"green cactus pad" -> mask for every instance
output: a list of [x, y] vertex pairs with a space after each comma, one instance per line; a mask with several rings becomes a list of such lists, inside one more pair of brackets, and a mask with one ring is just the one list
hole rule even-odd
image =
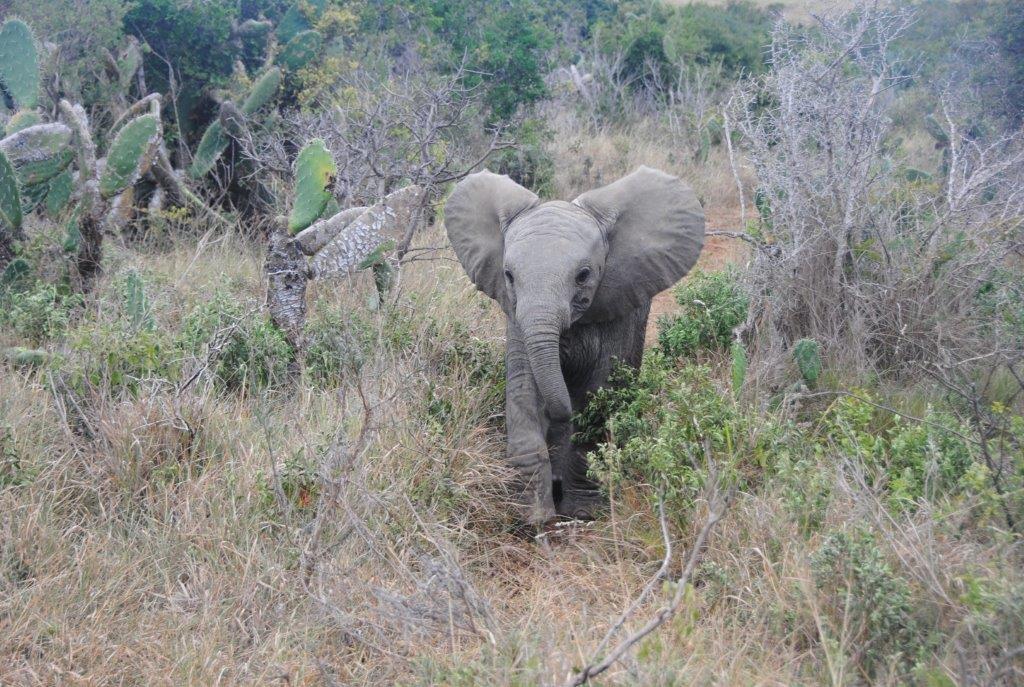
[[129, 44], [117, 59], [120, 86], [123, 91], [129, 91], [131, 83], [142, 63], [143, 57], [138, 41], [133, 38]]
[[0, 140], [0, 147], [16, 170], [22, 187], [27, 187], [46, 182], [67, 168], [74, 154], [70, 146], [72, 135], [71, 128], [59, 123], [49, 123], [31, 126]]
[[22, 217], [21, 200], [16, 175], [12, 165], [5, 154], [0, 149], [0, 231], [7, 230], [16, 233], [20, 231]]
[[821, 373], [822, 365], [820, 354], [820, 346], [818, 342], [812, 339], [801, 339], [794, 344], [793, 351], [793, 356], [802, 377], [808, 388], [814, 388]]
[[322, 215], [323, 211], [331, 197], [331, 190], [337, 170], [335, 163], [323, 140], [316, 138], [307, 144], [298, 155], [295, 164], [296, 189], [294, 202], [288, 222], [289, 232], [293, 235], [306, 228]]
[[748, 361], [745, 347], [740, 341], [733, 341], [730, 348], [731, 364], [732, 390], [735, 397], [738, 397], [745, 381], [748, 365]]
[[0, 27], [0, 82], [19, 108], [33, 108], [37, 105], [40, 80], [39, 62], [35, 39], [29, 26], [23, 21], [11, 18]]
[[27, 215], [34, 211], [44, 200], [49, 190], [49, 183], [38, 183], [26, 186], [23, 182], [21, 190], [22, 214]]
[[299, 33], [311, 29], [313, 24], [321, 17], [326, 8], [327, 0], [301, 0], [290, 7], [280, 21], [276, 31], [278, 41], [283, 44], [288, 42]]
[[247, 116], [251, 116], [261, 109], [275, 97], [283, 79], [281, 68], [273, 67], [267, 71], [256, 81], [242, 105], [240, 110]]
[[0, 290], [6, 290], [17, 289], [21, 286], [27, 283], [31, 275], [31, 268], [28, 262], [24, 258], [16, 257], [0, 272]]
[[42, 123], [42, 118], [40, 114], [33, 110], [21, 110], [14, 114], [7, 123], [5, 132], [5, 136], [10, 136], [17, 132], [38, 124]]
[[136, 118], [121, 128], [111, 145], [107, 155], [107, 161], [99, 183], [101, 196], [105, 198], [110, 198], [136, 182], [149, 166], [162, 132], [159, 118], [154, 114], [147, 114]]
[[293, 73], [301, 69], [313, 59], [319, 51], [322, 45], [322, 36], [318, 31], [308, 30], [297, 34], [287, 43], [278, 58], [278, 62], [289, 72]]
[[45, 201], [47, 214], [51, 217], [55, 217], [59, 215], [67, 205], [73, 191], [73, 176], [70, 166], [50, 181]]
[[189, 169], [189, 174], [193, 179], [198, 179], [204, 176], [212, 170], [220, 156], [227, 147], [230, 141], [218, 119], [214, 120], [205, 131], [195, 152], [192, 164]]
[[924, 118], [924, 127], [926, 131], [936, 142], [937, 146], [941, 147], [949, 145], [950, 140], [949, 136], [937, 119], [933, 115], [929, 115]]

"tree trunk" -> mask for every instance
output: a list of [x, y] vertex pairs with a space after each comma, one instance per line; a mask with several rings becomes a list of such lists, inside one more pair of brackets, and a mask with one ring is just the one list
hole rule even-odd
[[273, 232], [270, 238], [265, 266], [268, 286], [267, 297], [267, 307], [274, 324], [281, 329], [297, 352], [302, 348], [302, 332], [306, 316], [306, 304], [305, 297], [308, 279], [306, 260], [296, 243], [288, 235], [284, 228], [279, 226]]

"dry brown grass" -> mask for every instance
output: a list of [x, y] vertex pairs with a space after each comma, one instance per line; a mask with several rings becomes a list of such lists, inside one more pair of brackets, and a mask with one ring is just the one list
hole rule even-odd
[[[471, 381], [463, 364], [442, 371], [438, 364], [458, 337], [471, 337], [499, 356], [503, 333], [495, 307], [471, 287], [446, 250], [438, 260], [415, 263], [404, 273], [396, 306], [409, 324], [408, 346], [375, 352], [358, 380], [373, 410], [366, 416], [353, 378], [340, 389], [295, 388], [240, 397], [200, 383], [178, 394], [171, 385], [144, 386], [136, 396], [102, 394], [87, 399], [95, 436], [87, 440], [70, 430], [46, 378], [0, 369], [0, 425], [10, 438], [4, 446], [33, 468], [29, 483], [0, 489], [0, 590], [0, 683], [17, 685], [198, 684], [559, 685], [588, 658], [604, 633], [658, 566], [663, 552], [655, 518], [634, 489], [615, 501], [611, 518], [567, 532], [546, 548], [514, 535], [501, 486], [503, 442], [492, 390]], [[846, 683], [822, 635], [839, 631], [823, 615], [807, 562], [819, 542], [800, 533], [780, 494], [741, 495], [711, 540], [697, 586], [683, 613], [599, 682], [610, 685]], [[258, 260], [244, 245], [229, 237], [198, 252], [186, 243], [158, 256], [118, 250], [114, 264], [139, 268], [159, 287], [154, 305], [160, 325], [175, 326], [185, 305], [226, 284], [240, 299], [259, 295]], [[901, 524], [892, 537], [892, 555], [945, 592], [958, 574], [989, 554]], [[268, 476], [298, 455], [328, 466], [334, 451], [338, 499], [322, 501], [321, 533], [311, 533], [312, 512], [278, 508], [266, 487]], [[362, 279], [320, 287], [317, 296], [341, 308], [360, 309], [372, 287]], [[856, 518], [858, 498], [839, 496], [828, 511], [826, 527], [844, 527]], [[427, 397], [451, 403], [445, 422], [427, 420]], [[659, 601], [647, 603], [626, 629], [641, 624]], [[362, 448], [354, 443], [368, 417], [370, 425]], [[674, 532], [683, 551], [694, 533]], [[699, 504], [689, 520], [699, 527], [702, 508]], [[331, 444], [340, 427], [346, 446]], [[374, 315], [382, 332], [392, 325]]]

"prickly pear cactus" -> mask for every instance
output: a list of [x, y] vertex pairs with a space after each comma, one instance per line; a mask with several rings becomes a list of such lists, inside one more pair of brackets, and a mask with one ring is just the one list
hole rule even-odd
[[306, 228], [320, 217], [329, 200], [337, 169], [333, 159], [322, 139], [313, 139], [300, 152], [295, 163], [296, 192], [292, 210], [288, 220], [288, 232], [293, 235]]
[[8, 120], [4, 134], [5, 136], [9, 136], [20, 131], [32, 126], [42, 123], [42, 118], [40, 114], [33, 110], [21, 110], [16, 113]]
[[948, 146], [950, 141], [949, 136], [938, 121], [933, 115], [927, 115], [924, 120], [924, 127], [926, 131], [936, 141], [936, 147], [943, 147]]
[[134, 271], [129, 271], [124, 284], [124, 306], [134, 329], [139, 330], [152, 330], [154, 325], [153, 317], [145, 291], [145, 285], [139, 274]]
[[364, 206], [351, 208], [331, 214], [326, 208], [324, 214], [327, 218], [316, 222], [296, 235], [294, 241], [305, 255], [312, 256], [321, 249], [346, 227], [362, 215], [368, 208]]
[[808, 388], [814, 389], [821, 373], [822, 365], [820, 355], [820, 345], [814, 339], [801, 339], [794, 344], [793, 351], [793, 356], [802, 377]]
[[277, 39], [282, 44], [286, 43], [299, 33], [311, 29], [313, 25], [324, 13], [328, 0], [299, 0], [290, 7], [282, 18], [276, 30]]
[[229, 144], [229, 138], [225, 132], [219, 120], [214, 120], [205, 131], [196, 150], [192, 164], [189, 169], [189, 175], [193, 178], [198, 179], [210, 172], [214, 167], [218, 159]]
[[[231, 140], [218, 118], [210, 124], [204, 133], [196, 150], [192, 164], [187, 172], [192, 178], [198, 179], [209, 173], [214, 167], [217, 161], [227, 148]], [[254, 115], [275, 98], [283, 79], [281, 68], [273, 67], [268, 70], [256, 81], [242, 105], [241, 112], [247, 116]]]
[[748, 364], [747, 354], [744, 345], [738, 341], [733, 341], [730, 348], [731, 360], [732, 389], [734, 396], [738, 397], [745, 381]]
[[127, 92], [130, 88], [132, 80], [135, 76], [142, 64], [143, 56], [138, 40], [131, 36], [128, 45], [117, 59], [119, 85], [122, 91]]
[[275, 97], [281, 84], [283, 76], [280, 68], [273, 67], [268, 70], [256, 81], [242, 105], [240, 110], [247, 116], [251, 116], [261, 109]]
[[35, 39], [29, 26], [19, 19], [8, 19], [0, 29], [0, 82], [19, 108], [33, 108], [37, 105], [40, 80], [39, 62]]
[[283, 66], [286, 71], [293, 73], [301, 69], [315, 57], [322, 47], [322, 35], [317, 30], [308, 30], [297, 34], [287, 43], [279, 56], [277, 61]]
[[0, 232], [8, 232], [15, 235], [20, 232], [22, 217], [21, 201], [18, 183], [15, 171], [7, 156], [0, 149]]
[[73, 174], [70, 166], [50, 181], [45, 201], [46, 212], [51, 217], [58, 217], [67, 206], [73, 191]]
[[111, 145], [107, 155], [107, 161], [100, 180], [100, 193], [103, 198], [110, 198], [132, 185], [148, 170], [162, 134], [160, 120], [155, 114], [148, 114], [136, 118], [120, 129]]
[[311, 272], [318, 278], [343, 275], [354, 269], [383, 244], [390, 243], [394, 249], [403, 249], [407, 245], [408, 231], [423, 198], [423, 190], [418, 186], [412, 185], [389, 194], [382, 202], [369, 208], [346, 226], [317, 251], [310, 261]]
[[69, 164], [73, 156], [73, 151], [70, 146], [72, 135], [71, 128], [59, 123], [48, 123], [29, 127], [0, 140], [0, 147], [17, 171], [19, 180], [23, 188], [45, 182], [62, 172]]

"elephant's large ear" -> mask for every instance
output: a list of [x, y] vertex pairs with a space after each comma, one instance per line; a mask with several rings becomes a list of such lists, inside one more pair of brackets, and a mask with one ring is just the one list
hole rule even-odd
[[609, 244], [605, 272], [592, 304], [581, 321], [594, 322], [619, 317], [649, 301], [653, 296], [674, 284], [692, 269], [701, 251], [704, 237], [704, 213], [691, 187], [678, 178], [648, 167], [642, 167], [612, 184], [581, 194], [573, 202], [593, 215], [605, 231]]
[[470, 278], [478, 288], [507, 309], [503, 271], [504, 232], [510, 222], [522, 212], [537, 204], [538, 199], [535, 194], [517, 184], [505, 175], [497, 175], [485, 170], [471, 175], [459, 182], [445, 204], [445, 223], [448, 235], [457, 256]]

